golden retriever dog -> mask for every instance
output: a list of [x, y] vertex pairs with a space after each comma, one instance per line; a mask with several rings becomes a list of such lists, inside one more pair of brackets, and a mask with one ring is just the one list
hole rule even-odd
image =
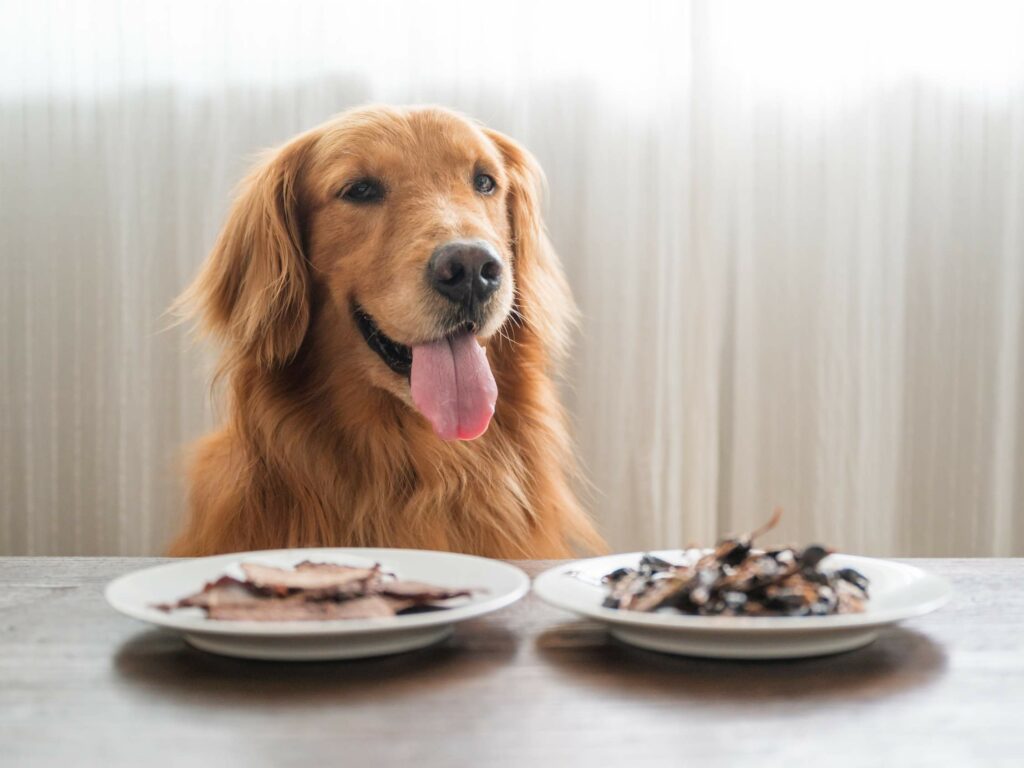
[[244, 182], [217, 243], [194, 283], [179, 301], [224, 348], [217, 378], [226, 386], [226, 423], [196, 445], [190, 467], [189, 518], [170, 553], [191, 556], [252, 549], [312, 546], [383, 546], [447, 550], [503, 558], [560, 558], [605, 547], [572, 491], [574, 460], [552, 373], [566, 351], [574, 305], [540, 217], [541, 172], [531, 155], [507, 137], [444, 109], [371, 107], [345, 113], [276, 149]]

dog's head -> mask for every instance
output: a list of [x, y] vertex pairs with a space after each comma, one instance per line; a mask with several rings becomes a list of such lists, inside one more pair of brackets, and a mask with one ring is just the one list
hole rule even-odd
[[538, 210], [541, 174], [533, 158], [513, 141], [449, 111], [433, 108], [404, 110], [377, 107], [348, 112], [277, 149], [245, 182], [220, 239], [185, 299], [202, 313], [207, 327], [230, 344], [234, 358], [247, 358], [266, 370], [289, 365], [301, 351], [315, 323], [339, 324], [337, 338], [359, 349], [346, 357], [368, 385], [382, 388], [417, 408], [444, 439], [470, 439], [484, 432], [491, 418], [497, 393], [485, 346], [499, 333], [510, 335], [513, 325], [531, 326], [535, 337], [552, 352], [563, 346], [569, 301], [554, 254], [546, 242]]

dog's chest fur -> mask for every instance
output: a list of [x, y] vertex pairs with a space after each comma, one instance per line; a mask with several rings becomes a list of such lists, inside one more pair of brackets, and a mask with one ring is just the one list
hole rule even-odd
[[[563, 493], [567, 457], [558, 450], [565, 443], [559, 434], [546, 435], [539, 446], [529, 447], [517, 429], [535, 414], [541, 423], [558, 423], [547, 417], [546, 408], [501, 401], [487, 434], [470, 443], [439, 440], [420, 416], [386, 393], [360, 392], [358, 400], [339, 403], [323, 393], [305, 395], [271, 386], [239, 393], [242, 399], [231, 423], [199, 444], [193, 464], [191, 507], [203, 511], [202, 529], [191, 536], [203, 553], [294, 546], [392, 546], [471, 552], [494, 557], [564, 557], [572, 553], [562, 530], [580, 511], [571, 493]], [[175, 554], [196, 554], [183, 540], [174, 548]], [[364, 424], [355, 415], [373, 414]], [[527, 431], [534, 435], [539, 427], [532, 423]]]

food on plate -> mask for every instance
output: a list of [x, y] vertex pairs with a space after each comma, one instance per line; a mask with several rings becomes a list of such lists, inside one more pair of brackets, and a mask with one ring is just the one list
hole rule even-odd
[[650, 554], [644, 554], [637, 568], [619, 568], [601, 579], [608, 591], [603, 606], [610, 608], [642, 612], [665, 611], [691, 615], [750, 616], [816, 616], [862, 612], [868, 597], [868, 578], [852, 568], [824, 569], [820, 564], [832, 551], [820, 545], [811, 545], [802, 549], [791, 547], [769, 550], [753, 549], [753, 540], [773, 528], [781, 517], [781, 510], [776, 510], [769, 521], [759, 529], [743, 536], [723, 539], [713, 550], [687, 549], [680, 562], [672, 563]]
[[172, 603], [154, 606], [165, 611], [186, 608], [202, 608], [210, 619], [260, 621], [299, 621], [377, 618], [449, 607], [446, 601], [471, 595], [472, 590], [447, 588], [413, 581], [400, 580], [382, 571], [380, 564], [369, 567], [361, 567], [304, 561], [290, 570], [252, 562], [239, 564], [245, 579], [226, 575], [206, 584], [202, 590]]

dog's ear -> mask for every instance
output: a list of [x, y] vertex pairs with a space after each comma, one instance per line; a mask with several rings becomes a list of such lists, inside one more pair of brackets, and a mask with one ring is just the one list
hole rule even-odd
[[542, 218], [541, 205], [545, 182], [542, 170], [531, 154], [515, 141], [497, 131], [485, 129], [486, 133], [502, 154], [509, 185], [507, 201], [516, 288], [516, 307], [528, 333], [532, 333], [556, 363], [567, 354], [576, 313], [570, 292], [557, 255], [546, 233]]
[[310, 278], [303, 247], [298, 194], [298, 180], [310, 138], [303, 137], [275, 151], [243, 181], [220, 236], [195, 281], [178, 300], [175, 307], [187, 314], [199, 316], [203, 329], [226, 342], [234, 353], [250, 357], [266, 368], [279, 366], [289, 361], [297, 352], [307, 332], [310, 318]]

